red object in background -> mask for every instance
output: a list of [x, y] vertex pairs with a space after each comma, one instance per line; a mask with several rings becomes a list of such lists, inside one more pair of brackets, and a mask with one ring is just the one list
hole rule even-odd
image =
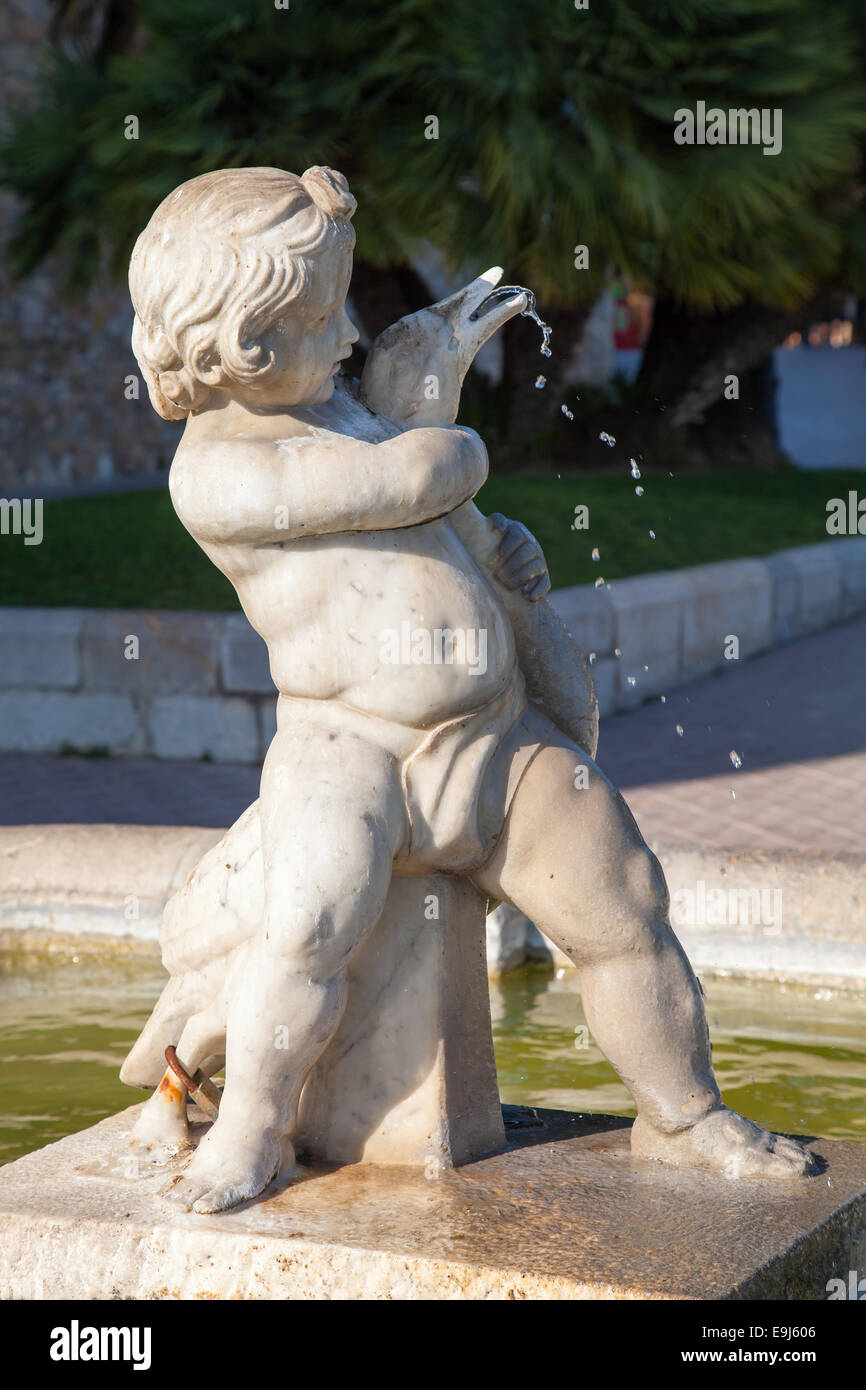
[[649, 334], [652, 318], [652, 298], [633, 288], [629, 282], [616, 282], [611, 288], [614, 298], [614, 346], [617, 351], [639, 349], [643, 347]]

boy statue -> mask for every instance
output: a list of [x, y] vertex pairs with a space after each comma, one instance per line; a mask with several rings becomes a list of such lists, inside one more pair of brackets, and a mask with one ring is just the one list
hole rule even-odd
[[[598, 711], [583, 658], [543, 598], [550, 587], [542, 551], [524, 526], [480, 513], [472, 500], [488, 474], [487, 452], [476, 432], [455, 424], [463, 376], [482, 342], [528, 304], [525, 293], [489, 297], [502, 273], [494, 268], [454, 296], [391, 327], [371, 347], [360, 385], [336, 375], [359, 335], [345, 309], [352, 267], [354, 199], [342, 174], [316, 166], [299, 177], [271, 167], [223, 170], [192, 179], [164, 200], [139, 238], [132, 257], [133, 347], [158, 413], [187, 423], [169, 475], [172, 502], [184, 527], [234, 586], [248, 620], [266, 642], [278, 698], [277, 730], [264, 762], [259, 801], [230, 833], [241, 841], [257, 815], [264, 880], [262, 919], [231, 967], [222, 1023], [204, 1007], [178, 1037], [177, 1054], [187, 1073], [213, 1071], [226, 1056], [226, 1081], [218, 1117], [170, 1193], [184, 1208], [212, 1213], [253, 1197], [294, 1165], [292, 1134], [304, 1080], [334, 1034], [344, 1008], [347, 963], [381, 914], [393, 874], [463, 874], [488, 898], [512, 904], [537, 924], [578, 966], [588, 1027], [635, 1099], [632, 1151], [643, 1157], [712, 1169], [734, 1176], [790, 1178], [810, 1172], [810, 1157], [796, 1142], [764, 1131], [723, 1106], [714, 1077], [701, 989], [670, 926], [665, 879], [620, 794], [594, 762]], [[185, 1112], [168, 1075], [139, 1120], [138, 1139], [184, 1137]], [[133, 1084], [155, 1085], [153, 1059], [134, 1049], [121, 1074]], [[216, 947], [203, 938], [192, 964], [200, 984]], [[273, 1047], [274, 1029], [291, 1018], [291, 1049]]]

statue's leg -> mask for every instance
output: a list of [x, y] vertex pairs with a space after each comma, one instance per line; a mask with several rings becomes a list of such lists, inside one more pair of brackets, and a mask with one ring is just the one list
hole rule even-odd
[[[130, 1135], [132, 1149], [144, 1155], [150, 1154], [158, 1160], [160, 1152], [181, 1150], [189, 1144], [186, 1089], [171, 1068], [167, 1067], [159, 1084], [144, 1106]], [[221, 1008], [222, 1000], [218, 999], [211, 1007], [191, 1017], [184, 1026], [176, 1051], [179, 1060], [190, 1076], [200, 1069], [208, 1078], [222, 1066], [224, 1058], [225, 1010]]]
[[189, 1129], [186, 1110], [187, 1098], [186, 1090], [171, 1070], [167, 1068], [159, 1084], [145, 1104], [129, 1136], [129, 1145], [133, 1151], [156, 1162], [165, 1161], [159, 1156], [185, 1149], [189, 1143]]
[[393, 858], [406, 839], [406, 816], [398, 766], [388, 753], [352, 734], [301, 723], [280, 730], [270, 748], [263, 771], [260, 804], [266, 911], [260, 929], [240, 956], [227, 986], [226, 1081], [218, 1118], [170, 1195], [182, 1206], [204, 1212], [220, 1210], [258, 1194], [278, 1172], [288, 1174], [295, 1165], [291, 1137], [303, 1082], [337, 1027], [344, 1006], [346, 967], [353, 953], [381, 913], [390, 884]]
[[668, 920], [669, 897], [661, 866], [646, 845], [623, 798], [591, 759], [563, 736], [559, 735], [536, 755], [518, 786], [502, 836], [491, 858], [472, 878], [484, 892], [508, 901], [532, 919], [572, 959], [580, 971], [582, 998], [591, 1034], [633, 1095], [639, 1113], [632, 1132], [632, 1149], [642, 1156], [719, 1169], [733, 1176], [789, 1177], [809, 1171], [808, 1155], [792, 1141], [769, 1134], [723, 1107], [713, 1073], [708, 1031], [700, 987]]

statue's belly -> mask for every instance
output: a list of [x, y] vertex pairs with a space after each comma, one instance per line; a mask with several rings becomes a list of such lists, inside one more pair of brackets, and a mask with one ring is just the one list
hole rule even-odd
[[511, 624], [493, 589], [475, 565], [445, 519], [420, 526], [382, 532], [320, 537], [258, 552], [256, 571], [237, 585], [247, 616], [269, 645], [272, 676], [282, 694], [343, 701], [371, 713], [415, 727], [426, 727], [483, 704], [504, 686], [515, 664], [515, 649]]

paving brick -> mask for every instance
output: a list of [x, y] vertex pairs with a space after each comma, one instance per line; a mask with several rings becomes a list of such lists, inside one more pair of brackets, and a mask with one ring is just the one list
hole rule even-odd
[[692, 599], [684, 606], [683, 615], [682, 672], [685, 677], [702, 675], [723, 668], [730, 637], [737, 638], [740, 660], [752, 656], [770, 646], [773, 638], [773, 586], [770, 574], [761, 561], [739, 560], [694, 568], [684, 574]]
[[84, 615], [82, 635], [82, 659], [84, 683], [88, 689], [143, 694], [200, 694], [215, 691], [217, 686], [218, 638], [223, 622], [222, 616], [195, 613], [109, 610], [102, 612], [91, 610]]
[[191, 757], [211, 757], [220, 761], [255, 762], [259, 752], [259, 732], [255, 709], [248, 700], [226, 698], [218, 702], [203, 697], [176, 695], [156, 698], [152, 701], [146, 717], [154, 754], [161, 758]]
[[615, 645], [620, 651], [618, 674], [618, 704], [624, 709], [638, 703], [649, 695], [661, 693], [680, 679], [683, 615], [688, 588], [681, 573], [671, 572], [612, 582], [609, 592], [616, 619]]
[[819, 631], [839, 618], [842, 605], [842, 567], [837, 557], [836, 545], [821, 543], [817, 545], [792, 549], [785, 552], [799, 573], [801, 584], [800, 616], [798, 636]]
[[271, 677], [267, 647], [262, 639], [253, 629], [243, 614], [233, 614], [225, 617], [220, 645], [220, 668], [222, 688], [229, 693], [248, 694], [274, 694], [275, 688]]
[[143, 752], [144, 745], [138, 720], [131, 700], [123, 695], [29, 690], [25, 692], [0, 691], [0, 749], [30, 752], [56, 752], [65, 744], [81, 751], [103, 746], [127, 752]]
[[842, 539], [838, 544], [838, 556], [842, 566], [843, 604], [843, 613], [845, 617], [853, 616], [866, 610], [866, 538], [858, 538]]
[[772, 639], [774, 643], [786, 642], [800, 636], [801, 577], [799, 570], [785, 552], [765, 557], [764, 564], [771, 581], [773, 598], [772, 603]]
[[3, 687], [73, 689], [80, 683], [79, 638], [83, 620], [82, 609], [1, 608], [0, 613], [0, 669]]
[[615, 645], [615, 614], [610, 598], [610, 591], [604, 587], [596, 588], [592, 585], [581, 585], [553, 591], [549, 597], [551, 604], [585, 655], [594, 652], [600, 657], [611, 654]]
[[598, 702], [600, 717], [604, 717], [613, 713], [616, 707], [619, 672], [619, 662], [617, 658], [607, 657], [598, 660], [590, 665], [591, 674]]
[[259, 761], [263, 761], [269, 747], [276, 733], [277, 728], [276, 707], [276, 697], [262, 697], [256, 701], [258, 711], [259, 731]]

